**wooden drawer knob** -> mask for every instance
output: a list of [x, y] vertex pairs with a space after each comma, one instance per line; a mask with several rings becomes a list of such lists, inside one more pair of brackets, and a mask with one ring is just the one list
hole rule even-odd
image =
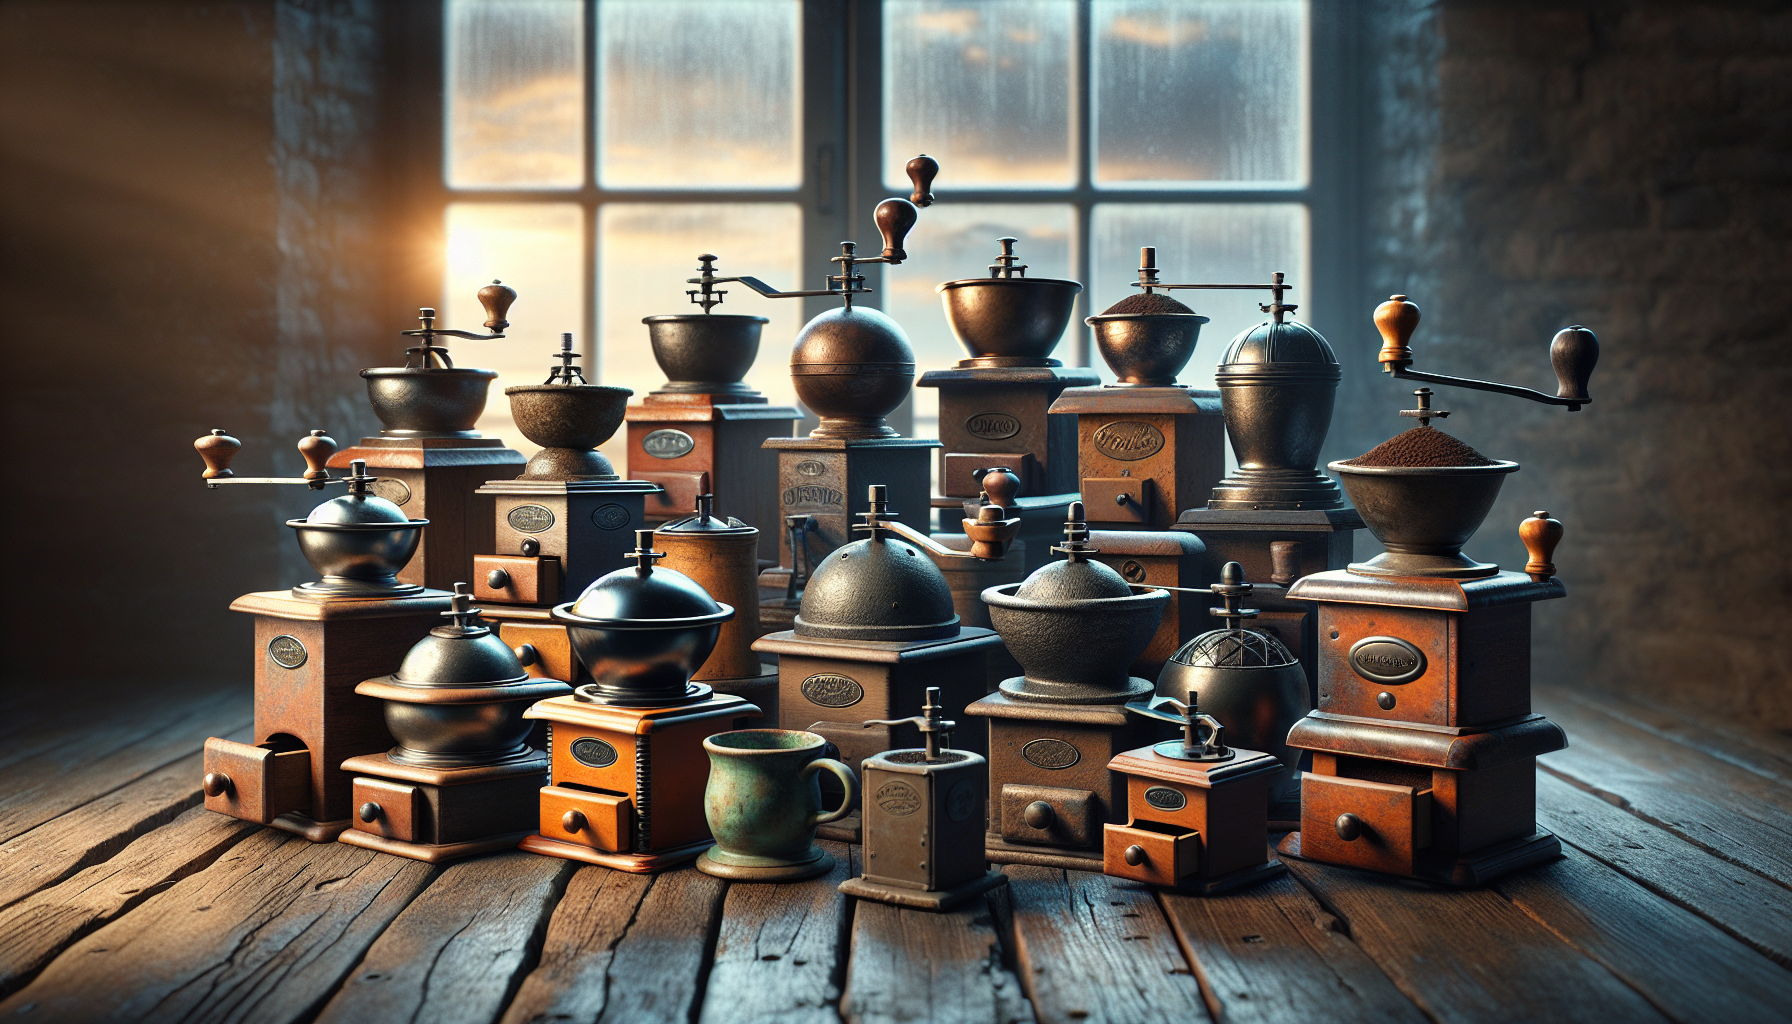
[[561, 823], [563, 828], [566, 832], [575, 834], [586, 829], [588, 825], [587, 819], [583, 813], [577, 810], [569, 810], [562, 816]]
[[370, 823], [381, 817], [382, 809], [379, 804], [370, 801], [362, 804], [358, 810], [358, 815], [361, 821]]
[[220, 772], [210, 772], [205, 774], [202, 781], [203, 789], [206, 796], [215, 798], [230, 793], [233, 789], [233, 784], [228, 775]]
[[1023, 810], [1023, 818], [1026, 824], [1033, 829], [1042, 830], [1050, 828], [1056, 820], [1056, 815], [1050, 804], [1042, 800], [1037, 800], [1028, 804]]
[[1146, 852], [1143, 847], [1136, 845], [1130, 845], [1123, 851], [1123, 858], [1126, 864], [1133, 866], [1137, 866], [1145, 862], [1147, 858]]
[[520, 664], [526, 667], [536, 664], [540, 660], [538, 651], [533, 644], [524, 643], [512, 649]]
[[1344, 813], [1338, 817], [1335, 823], [1335, 829], [1338, 836], [1341, 840], [1348, 842], [1355, 841], [1363, 834], [1363, 824], [1360, 818], [1352, 813]]
[[494, 590], [501, 590], [509, 586], [511, 579], [507, 571], [501, 568], [491, 569], [487, 576], [487, 586]]

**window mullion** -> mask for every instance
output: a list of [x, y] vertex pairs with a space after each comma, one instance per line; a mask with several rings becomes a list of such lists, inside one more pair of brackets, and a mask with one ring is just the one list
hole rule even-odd
[[599, 133], [601, 126], [598, 73], [599, 55], [598, 40], [597, 0], [584, 0], [583, 44], [585, 53], [584, 69], [585, 140], [584, 153], [585, 171], [581, 199], [584, 239], [582, 259], [583, 319], [580, 342], [586, 372], [593, 383], [602, 382], [599, 329], [601, 297], [598, 286], [598, 261], [601, 257], [597, 210], [599, 202], [597, 157]]

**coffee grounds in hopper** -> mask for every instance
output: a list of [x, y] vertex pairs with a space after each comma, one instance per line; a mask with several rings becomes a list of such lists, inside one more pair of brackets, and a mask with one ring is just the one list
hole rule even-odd
[[1486, 466], [1495, 464], [1496, 460], [1487, 458], [1463, 442], [1433, 427], [1423, 426], [1405, 431], [1360, 456], [1346, 461], [1344, 465], [1370, 467], [1407, 467]]
[[1168, 295], [1141, 292], [1129, 295], [1104, 311], [1103, 315], [1146, 315], [1191, 314], [1193, 310]]

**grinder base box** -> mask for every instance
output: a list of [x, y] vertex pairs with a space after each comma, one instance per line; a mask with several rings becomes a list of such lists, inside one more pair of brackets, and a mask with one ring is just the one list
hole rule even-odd
[[758, 558], [769, 561], [777, 556], [778, 491], [770, 485], [777, 472], [777, 453], [762, 447], [766, 439], [790, 437], [802, 413], [793, 407], [769, 405], [762, 396], [651, 393], [626, 409], [629, 477], [659, 485], [665, 490], [648, 498], [644, 509], [647, 524], [655, 526], [692, 513], [707, 474], [709, 492], [716, 495], [716, 508], [760, 527]]
[[[811, 530], [804, 536], [805, 566], [813, 567], [835, 549], [853, 541], [852, 528], [870, 508], [866, 497], [870, 484], [886, 484], [889, 507], [912, 517], [921, 529], [929, 506], [930, 453], [941, 446], [938, 440], [899, 438], [848, 439], [803, 437], [767, 439], [763, 446], [778, 453], [779, 516], [807, 515]], [[779, 527], [779, 566], [762, 574], [762, 619], [765, 627], [784, 629], [796, 609], [784, 607], [783, 597], [790, 572], [796, 566], [791, 549], [791, 531], [778, 524], [754, 523], [765, 533], [772, 526]]]
[[1067, 389], [1051, 407], [1053, 414], [1075, 413], [1078, 418], [1079, 491], [1086, 506], [1088, 523], [1093, 528], [1162, 530], [1171, 527], [1182, 509], [1204, 501], [1225, 472], [1225, 430], [1218, 392], [1171, 386], [1157, 387], [1108, 386]]
[[1125, 751], [1109, 763], [1110, 770], [1127, 778], [1128, 822], [1104, 826], [1104, 873], [1191, 894], [1212, 895], [1233, 890], [1285, 872], [1285, 867], [1267, 856], [1267, 800], [1270, 781], [1280, 775], [1281, 761], [1265, 753], [1235, 748], [1228, 761], [1204, 762], [1168, 757], [1154, 746]]
[[449, 769], [427, 768], [397, 763], [384, 754], [362, 755], [344, 761], [341, 768], [352, 775], [355, 812], [351, 828], [340, 835], [340, 842], [431, 863], [443, 863], [513, 847], [536, 826], [535, 796], [547, 778], [548, 757], [532, 749], [526, 755], [495, 765]]

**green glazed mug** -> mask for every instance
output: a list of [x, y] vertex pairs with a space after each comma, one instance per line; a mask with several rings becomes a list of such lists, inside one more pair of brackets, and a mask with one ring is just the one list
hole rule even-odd
[[[715, 734], [702, 742], [712, 764], [705, 792], [705, 816], [716, 845], [705, 851], [697, 865], [703, 872], [726, 878], [753, 881], [797, 880], [827, 873], [833, 866], [833, 858], [814, 843], [817, 825], [845, 817], [855, 806], [859, 781], [851, 768], [842, 762], [820, 756], [827, 741], [816, 733], [779, 729], [752, 729]], [[834, 774], [846, 792], [839, 808], [824, 812], [818, 775], [822, 770]]]

